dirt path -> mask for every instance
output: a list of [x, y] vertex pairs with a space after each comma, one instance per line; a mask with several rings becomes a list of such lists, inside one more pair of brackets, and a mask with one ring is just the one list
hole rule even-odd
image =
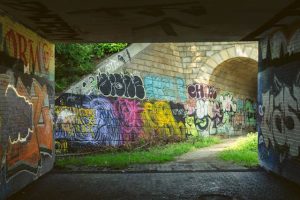
[[224, 139], [223, 138], [222, 143], [218, 144], [212, 146], [199, 149], [195, 150], [196, 151], [189, 152], [178, 157], [176, 161], [175, 162], [185, 163], [196, 162], [204, 160], [216, 159], [218, 153], [222, 151], [226, 148], [231, 146], [236, 142], [238, 138], [236, 137], [237, 138]]
[[248, 168], [229, 162], [223, 161], [217, 158], [218, 153], [228, 147], [233, 145], [239, 137], [227, 139], [222, 140], [222, 143], [218, 144], [208, 147], [199, 149], [185, 154], [180, 156], [174, 161], [162, 164], [156, 164], [134, 165], [130, 166], [126, 171], [191, 171], [214, 170], [244, 170], [248, 169]]

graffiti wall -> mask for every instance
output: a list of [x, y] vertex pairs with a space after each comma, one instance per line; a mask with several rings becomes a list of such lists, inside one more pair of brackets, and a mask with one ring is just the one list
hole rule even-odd
[[240, 98], [229, 92], [225, 92], [219, 89], [219, 91], [212, 86], [207, 85], [198, 83], [188, 85], [187, 89], [188, 95], [188, 100], [185, 105], [185, 109], [186, 109], [189, 120], [194, 120], [195, 127], [200, 130], [202, 135], [211, 135], [220, 133], [223, 134], [242, 134], [251, 131], [255, 131], [256, 121], [256, 101], [250, 99]]
[[179, 101], [183, 102], [186, 100], [185, 81], [181, 78], [176, 77], [176, 78], [172, 77], [155, 75], [148, 75], [144, 77], [144, 80], [147, 97], [150, 99], [158, 99], [172, 101]]
[[105, 145], [118, 146], [141, 139], [161, 140], [162, 139], [171, 139], [179, 140], [185, 138], [185, 130], [183, 117], [184, 113], [179, 109], [184, 107], [180, 104], [176, 105], [165, 101], [152, 101], [133, 99], [118, 97], [110, 97], [91, 95], [77, 95], [65, 93], [56, 100], [56, 128], [55, 135], [57, 148], [63, 150], [67, 142], [68, 149], [77, 150], [75, 148], [99, 146]]
[[149, 74], [145, 75], [143, 78], [139, 76], [130, 74], [116, 73], [101, 73], [90, 75], [87, 79], [82, 82], [81, 89], [77, 87], [76, 91], [84, 91], [76, 94], [95, 94], [112, 97], [118, 97], [131, 98], [144, 99], [147, 93], [147, 99], [151, 99], [155, 100], [158, 99], [162, 100], [183, 102], [187, 99], [186, 97], [185, 80], [182, 78]]
[[0, 15], [0, 162], [0, 199], [12, 194], [51, 169], [53, 165], [54, 159], [53, 125], [52, 112], [54, 105], [54, 45], [50, 43], [24, 27], [12, 21], [8, 18]]
[[290, 38], [281, 32], [277, 32], [261, 41], [260, 44], [261, 51], [260, 52], [259, 79], [258, 110], [259, 154], [261, 165], [268, 169], [280, 174], [290, 179], [300, 183], [300, 174], [299, 170], [300, 166], [299, 152], [300, 142], [300, 92], [300, 72], [299, 68], [300, 62], [300, 48], [299, 44], [300, 38], [299, 29], [288, 34]]
[[78, 86], [76, 88], [76, 92], [72, 91], [72, 93], [81, 94], [96, 94], [105, 96], [110, 97], [119, 97], [130, 98], [145, 99], [145, 90], [143, 80], [138, 76], [129, 74], [117, 73], [99, 73], [97, 74], [92, 74]]
[[[198, 83], [185, 87], [185, 82], [181, 79], [163, 76], [161, 77], [147, 74], [144, 78], [130, 74], [109, 74], [105, 73], [97, 75], [97, 84], [90, 86], [99, 89], [102, 95], [95, 94], [77, 95], [79, 94], [66, 93], [57, 98], [55, 104], [55, 118], [56, 126], [55, 135], [57, 152], [61, 153], [78, 151], [91, 148], [102, 146], [120, 146], [141, 140], [148, 142], [163, 141], [176, 141], [185, 139], [192, 136], [205, 136], [217, 134], [241, 134], [246, 132], [255, 130], [256, 122], [256, 100], [235, 98], [232, 93], [219, 91], [212, 86]], [[175, 90], [181, 94], [175, 93], [174, 88], [176, 86]]]

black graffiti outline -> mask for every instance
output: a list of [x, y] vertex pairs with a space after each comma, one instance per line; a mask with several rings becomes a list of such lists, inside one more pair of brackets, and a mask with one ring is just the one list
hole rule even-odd
[[200, 118], [194, 117], [194, 121], [195, 125], [198, 129], [204, 131], [202, 130], [206, 130], [209, 124], [209, 117], [207, 116], [202, 117], [204, 118]]
[[[195, 99], [216, 99], [217, 97], [217, 90], [214, 86], [210, 86], [205, 84], [199, 83], [195, 83], [187, 86], [187, 89], [189, 97]], [[205, 93], [204, 89], [205, 87], [208, 88], [208, 94]], [[207, 98], [206, 96], [207, 94]], [[200, 88], [197, 88], [198, 87]]]
[[97, 89], [105, 96], [121, 97], [128, 98], [133, 98], [144, 99], [146, 95], [145, 94], [145, 90], [143, 80], [138, 76], [129, 74], [107, 73], [100, 73], [97, 77]]

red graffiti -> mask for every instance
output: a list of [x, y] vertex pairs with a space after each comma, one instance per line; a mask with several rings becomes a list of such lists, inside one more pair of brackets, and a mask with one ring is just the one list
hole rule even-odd
[[[25, 142], [18, 141], [13, 143], [9, 142], [7, 148], [7, 152], [6, 163], [8, 167], [8, 171], [18, 166], [19, 164], [24, 163], [29, 166], [33, 169], [38, 167], [41, 156], [40, 155], [39, 147], [37, 138], [37, 134], [33, 131], [34, 132], [30, 132], [28, 136], [28, 140]], [[8, 177], [9, 176], [14, 175], [9, 173]]]
[[19, 95], [24, 96], [28, 99], [30, 99], [31, 102], [33, 106], [33, 120], [34, 130], [37, 134], [38, 139], [40, 148], [50, 152], [52, 149], [53, 142], [52, 135], [53, 123], [51, 117], [49, 106], [49, 101], [47, 91], [47, 89], [45, 85], [42, 87], [34, 78], [31, 88], [31, 92], [30, 96], [27, 92], [26, 88], [23, 84], [20, 78], [18, 81], [16, 88], [18, 92]]
[[31, 99], [33, 106], [33, 112], [34, 110], [33, 116], [34, 130], [35, 132], [36, 130], [40, 148], [42, 150], [51, 152], [51, 151], [53, 147], [53, 134], [52, 132], [53, 126], [48, 103], [49, 103], [47, 92], [47, 89], [45, 85], [42, 88], [36, 80], [33, 80], [33, 82], [34, 96], [33, 93]]
[[45, 73], [49, 71], [51, 54], [51, 50], [47, 44], [48, 43], [42, 42], [35, 42], [32, 40], [17, 32], [12, 29], [10, 29], [5, 35], [5, 39], [3, 45], [5, 46], [3, 47], [4, 51], [9, 52], [12, 57], [17, 58], [22, 60], [25, 66], [29, 66], [29, 71], [32, 72]]

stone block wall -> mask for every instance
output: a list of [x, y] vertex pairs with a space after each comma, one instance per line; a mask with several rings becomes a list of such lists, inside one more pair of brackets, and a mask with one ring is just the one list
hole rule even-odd
[[8, 196], [17, 191], [47, 172], [52, 169], [54, 161], [53, 118], [54, 98], [54, 45], [28, 29], [4, 15], [0, 13], [0, 199], [4, 199]]
[[[159, 43], [134, 45], [112, 57], [118, 60], [118, 66], [109, 60], [103, 61], [96, 72], [86, 77], [69, 89], [56, 100], [56, 129], [55, 133], [57, 149], [61, 151], [76, 151], [77, 147], [90, 146], [112, 145], [117, 146], [141, 139], [146, 140], [181, 140], [191, 136], [205, 136], [219, 134], [241, 134], [251, 131], [255, 131], [256, 121], [256, 105], [257, 43], [245, 42], [216, 43]], [[229, 71], [228, 75], [224, 78], [225, 71]], [[135, 54], [130, 53], [135, 48]]]

